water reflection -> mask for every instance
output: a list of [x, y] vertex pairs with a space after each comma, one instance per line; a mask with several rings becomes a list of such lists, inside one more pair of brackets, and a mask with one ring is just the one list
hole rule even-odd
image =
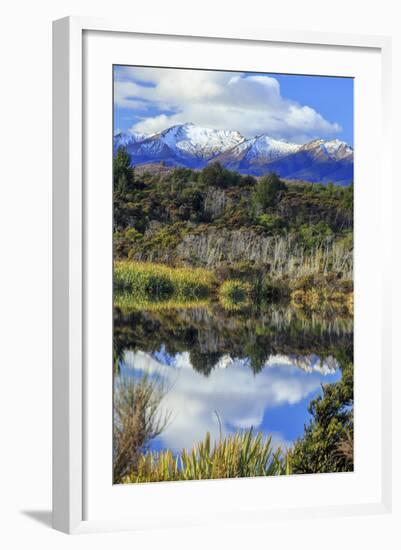
[[173, 309], [127, 313], [115, 310], [115, 356], [118, 369], [117, 376], [141, 376], [145, 372], [159, 376], [165, 381], [168, 391], [162, 402], [163, 406], [172, 412], [171, 422], [161, 436], [151, 444], [154, 450], [169, 448], [177, 452], [203, 439], [208, 430], [216, 440], [221, 431], [226, 435], [251, 427], [272, 436], [275, 445], [288, 446], [303, 433], [304, 425], [309, 420], [308, 403], [321, 392], [321, 385], [339, 380], [341, 376], [339, 357], [352, 348], [352, 321], [337, 319], [335, 323], [328, 319], [300, 317], [296, 312], [276, 307], [264, 312], [227, 313], [218, 308], [203, 307], [183, 310]]
[[[219, 437], [219, 419], [225, 436], [241, 429], [251, 428], [273, 435], [276, 444], [289, 445], [294, 438], [294, 433], [301, 435], [308, 414], [305, 406], [300, 418], [299, 404], [309, 400], [319, 393], [321, 384], [333, 382], [339, 379], [340, 375], [337, 362], [332, 357], [322, 360], [316, 356], [291, 358], [283, 355], [271, 356], [260, 373], [255, 376], [249, 366], [249, 359], [228, 359], [224, 355], [216, 364], [208, 377], [198, 372], [192, 366], [189, 352], [184, 352], [171, 356], [163, 348], [153, 354], [140, 351], [126, 351], [121, 366], [123, 375], [139, 375], [145, 371], [162, 377], [168, 387], [168, 391], [163, 401], [163, 407], [173, 412], [172, 421], [160, 438], [154, 442], [153, 448], [170, 448], [176, 452], [184, 448], [189, 448], [196, 442], [202, 439], [208, 430], [215, 439]], [[294, 421], [299, 429], [294, 431]]]

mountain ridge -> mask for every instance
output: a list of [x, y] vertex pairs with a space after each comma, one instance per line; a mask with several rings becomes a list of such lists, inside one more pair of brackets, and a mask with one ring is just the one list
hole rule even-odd
[[165, 165], [182, 166], [194, 169], [201, 169], [211, 162], [219, 161], [226, 168], [247, 174], [258, 176], [274, 171], [280, 176], [290, 179], [301, 179], [306, 181], [325, 183], [332, 182], [338, 185], [350, 185], [353, 181], [353, 148], [345, 142], [338, 139], [327, 140], [315, 139], [303, 144], [293, 143], [264, 134], [247, 139], [237, 131], [212, 129], [198, 126], [192, 123], [186, 123], [172, 126], [162, 131], [148, 135], [135, 132], [117, 132], [114, 136], [114, 152], [121, 146], [126, 147], [133, 165], [139, 165], [164, 161]]

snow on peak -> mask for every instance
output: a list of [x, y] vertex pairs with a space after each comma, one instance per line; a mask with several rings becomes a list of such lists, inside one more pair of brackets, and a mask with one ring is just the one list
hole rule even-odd
[[237, 131], [219, 130], [197, 126], [192, 123], [185, 123], [176, 125], [165, 130], [154, 136], [159, 139], [173, 150], [180, 154], [194, 156], [200, 158], [209, 159], [235, 146], [244, 141], [244, 137]]
[[[315, 139], [303, 144], [294, 143], [264, 134], [249, 138], [243, 137], [238, 131], [224, 130], [199, 126], [191, 122], [174, 125], [156, 133], [147, 135], [131, 131], [124, 132], [116, 131], [114, 138], [114, 149], [124, 145], [131, 156], [132, 162], [140, 164], [164, 161], [170, 165], [181, 165], [193, 168], [203, 168], [209, 161], [217, 161], [229, 169], [256, 175], [262, 175], [272, 169], [282, 177], [293, 179], [304, 179], [311, 181], [327, 181], [329, 176], [326, 167], [333, 172], [333, 181], [350, 182], [353, 177], [353, 148], [338, 139], [327, 140]], [[341, 171], [337, 170], [337, 164]]]
[[346, 143], [338, 139], [333, 139], [333, 140], [325, 142], [322, 145], [329, 156], [337, 160], [348, 157], [353, 155], [353, 149]]
[[273, 138], [265, 134], [255, 138], [254, 146], [257, 151], [262, 154], [265, 154], [268, 158], [273, 159], [284, 156], [284, 155], [296, 152], [300, 149], [300, 145], [283, 140]]
[[276, 160], [282, 158], [287, 155], [297, 152], [301, 147], [300, 145], [283, 140], [273, 138], [265, 134], [263, 134], [252, 138], [248, 139], [241, 142], [229, 152], [233, 159], [240, 159], [248, 161], [254, 161], [263, 160], [265, 162]]
[[140, 133], [129, 130], [125, 132], [119, 130], [114, 133], [114, 146], [117, 148], [121, 146], [126, 147], [134, 143], [140, 142], [144, 140], [149, 136], [145, 134]]

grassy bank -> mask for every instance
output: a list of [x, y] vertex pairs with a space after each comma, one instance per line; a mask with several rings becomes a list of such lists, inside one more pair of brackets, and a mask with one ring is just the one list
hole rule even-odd
[[343, 315], [353, 315], [353, 284], [351, 280], [340, 278], [334, 273], [320, 273], [297, 277], [274, 277], [259, 270], [233, 268], [213, 271], [202, 268], [183, 267], [179, 268], [157, 263], [129, 261], [117, 261], [114, 266], [114, 305], [124, 312], [146, 310], [185, 309], [216, 304], [228, 311], [238, 312], [246, 310], [257, 305], [262, 308], [273, 303], [286, 302], [306, 313], [331, 311]]

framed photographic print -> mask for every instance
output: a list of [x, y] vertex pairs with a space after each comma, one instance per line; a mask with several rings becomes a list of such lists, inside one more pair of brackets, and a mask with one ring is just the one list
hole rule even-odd
[[54, 338], [53, 374], [54, 378], [54, 527], [67, 532], [154, 527], [236, 519], [262, 521], [268, 517], [383, 512], [390, 508], [391, 469], [390, 458], [391, 393], [388, 318], [388, 253], [385, 235], [390, 230], [384, 197], [390, 186], [387, 146], [389, 117], [389, 41], [385, 38], [268, 31], [151, 29], [84, 18], [68, 18], [54, 22]]

